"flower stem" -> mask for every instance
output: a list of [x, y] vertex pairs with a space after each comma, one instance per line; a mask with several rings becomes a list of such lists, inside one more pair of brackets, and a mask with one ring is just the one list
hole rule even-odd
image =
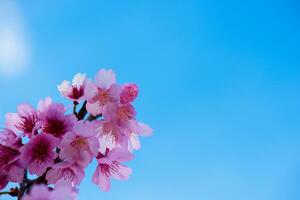
[[86, 107], [87, 101], [85, 101], [82, 106], [77, 115], [78, 120], [80, 120], [84, 119], [85, 115], [86, 117], [87, 112]]
[[8, 191], [4, 191], [6, 192], [0, 192], [0, 195], [4, 195], [9, 194], [11, 193]]

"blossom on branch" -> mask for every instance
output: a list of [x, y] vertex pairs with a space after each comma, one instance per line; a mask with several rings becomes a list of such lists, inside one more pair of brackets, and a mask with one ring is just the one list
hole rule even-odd
[[[123, 163], [133, 160], [133, 152], [141, 148], [140, 136], [150, 136], [153, 131], [149, 126], [137, 120], [137, 113], [133, 103], [139, 92], [138, 86], [133, 83], [117, 84], [115, 73], [111, 70], [102, 69], [95, 75], [94, 81], [79, 73], [75, 75], [72, 82], [64, 81], [57, 87], [62, 96], [72, 101], [69, 106], [54, 102], [50, 97], [40, 100], [36, 109], [29, 104], [22, 104], [17, 107], [17, 113], [10, 113], [6, 114], [5, 128], [0, 133], [0, 190], [4, 189], [10, 182], [19, 183], [19, 187], [13, 188], [8, 192], [1, 192], [0, 194], [7, 194], [18, 197], [18, 200], [75, 200], [77, 188], [85, 177], [85, 170], [93, 160], [97, 161], [97, 166], [91, 180], [104, 191], [109, 191], [111, 186], [110, 179], [127, 180], [133, 171]], [[72, 106], [72, 111], [68, 110]], [[28, 176], [28, 171], [32, 176]]]

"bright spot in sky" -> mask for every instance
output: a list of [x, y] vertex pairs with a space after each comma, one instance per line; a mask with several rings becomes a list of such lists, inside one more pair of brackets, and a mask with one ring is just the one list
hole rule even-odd
[[25, 70], [28, 65], [29, 59], [29, 50], [26, 38], [24, 29], [24, 25], [20, 11], [17, 5], [14, 1], [4, 0], [0, 2], [0, 76], [11, 77], [18, 75]]

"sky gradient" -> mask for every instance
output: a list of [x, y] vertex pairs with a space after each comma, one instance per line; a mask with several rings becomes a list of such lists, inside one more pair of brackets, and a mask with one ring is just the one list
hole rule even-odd
[[[7, 14], [0, 14], [0, 121], [3, 125], [5, 112], [14, 112], [18, 103], [28, 102], [36, 106], [39, 99], [50, 96], [56, 101], [67, 103], [59, 94], [55, 87], [63, 80], [70, 80], [76, 72], [86, 73], [91, 77], [101, 68], [110, 68], [114, 70], [120, 83], [135, 82], [140, 86], [140, 94], [136, 103], [138, 119], [148, 124], [155, 130], [154, 136], [142, 140], [142, 149], [136, 153], [135, 159], [128, 164], [133, 167], [133, 175], [128, 182], [113, 182], [110, 193], [104, 193], [90, 182], [95, 163], [88, 169], [86, 178], [80, 188], [79, 200], [103, 199], [108, 200], [265, 200], [300, 200], [300, 170], [300, 92], [300, 4], [294, 0], [281, 1], [277, 0], [244, 1], [196, 0], [109, 1], [93, 0], [87, 2], [70, 0], [58, 1], [10, 1], [2, 0], [0, 4], [0, 11], [5, 9]], [[3, 41], [8, 41], [4, 29], [14, 32], [10, 46], [12, 50], [6, 52]], [[7, 12], [8, 8], [14, 11]], [[0, 197], [5, 200], [10, 198]]]

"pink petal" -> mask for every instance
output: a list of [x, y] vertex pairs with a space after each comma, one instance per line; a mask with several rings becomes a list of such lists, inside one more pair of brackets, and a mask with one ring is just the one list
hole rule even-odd
[[127, 149], [120, 147], [121, 148], [116, 148], [110, 151], [109, 151], [107, 156], [110, 160], [115, 161], [124, 162], [129, 161], [133, 159], [133, 154], [128, 151]]
[[58, 91], [64, 96], [67, 97], [72, 93], [72, 87], [70, 82], [69, 81], [65, 81], [65, 79], [61, 84], [57, 86]]
[[79, 151], [78, 158], [76, 160], [77, 164], [82, 167], [87, 167], [90, 162], [92, 161], [92, 157], [89, 152], [85, 151]]
[[72, 81], [72, 85], [75, 86], [79, 87], [84, 85], [86, 80], [86, 74], [77, 73], [74, 77]]
[[127, 167], [128, 166], [119, 165], [118, 173], [113, 173], [112, 175], [115, 179], [120, 180], [127, 180], [132, 173], [132, 172], [131, 168]]
[[19, 165], [15, 165], [11, 166], [8, 173], [9, 175], [9, 180], [13, 182], [18, 182], [18, 183], [22, 182], [24, 175], [24, 170], [25, 172], [24, 168]]
[[93, 103], [87, 102], [86, 107], [87, 111], [93, 115], [94, 116], [96, 116], [102, 113], [102, 108], [99, 104], [99, 102], [95, 102]]
[[104, 89], [108, 89], [111, 85], [116, 83], [116, 77], [113, 71], [111, 70], [102, 69], [96, 74], [95, 81], [96, 85], [101, 88]]
[[137, 134], [131, 134], [129, 142], [130, 142], [130, 145], [129, 145], [132, 149], [133, 150], [138, 150], [142, 147], [141, 146], [140, 140]]
[[22, 123], [22, 121], [20, 117], [17, 113], [7, 113], [5, 116], [6, 120], [5, 124], [6, 128], [7, 128], [16, 132], [19, 130], [15, 127], [18, 125]]
[[85, 91], [84, 93], [86, 98], [87, 98], [88, 101], [95, 97], [97, 95], [98, 91], [98, 89], [96, 85], [89, 80], [86, 81]]
[[18, 106], [17, 109], [19, 115], [21, 116], [25, 116], [25, 117], [29, 115], [30, 114], [35, 113], [35, 110], [31, 105], [27, 104], [22, 104]]
[[103, 191], [108, 192], [110, 189], [110, 181], [109, 177], [107, 177], [104, 173], [103, 175], [101, 171], [101, 167], [99, 164], [92, 178], [93, 183], [99, 186]]
[[144, 136], [151, 136], [153, 132], [153, 129], [151, 128], [147, 125], [141, 122], [138, 122], [138, 134]]

